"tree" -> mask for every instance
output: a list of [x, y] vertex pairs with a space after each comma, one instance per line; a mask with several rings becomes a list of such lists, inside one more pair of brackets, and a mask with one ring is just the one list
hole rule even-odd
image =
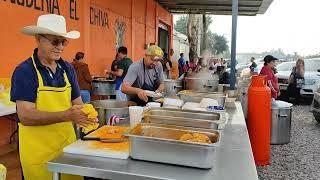
[[198, 51], [200, 47], [198, 49], [198, 43], [200, 40], [198, 36], [201, 33], [198, 33], [202, 31], [200, 31], [200, 27], [199, 25], [201, 21], [202, 23], [202, 15], [194, 14], [189, 14], [189, 16], [187, 26], [187, 35], [190, 47], [189, 54], [189, 58], [192, 59], [199, 56]]
[[181, 15], [179, 19], [178, 19], [174, 25], [174, 29], [179, 32], [183, 34], [187, 35], [187, 27], [188, 17], [187, 15], [183, 15], [182, 17]]
[[208, 33], [209, 44], [208, 46], [212, 53], [216, 55], [219, 55], [223, 53], [228, 50], [228, 42], [225, 36], [216, 34], [217, 33], [212, 33], [210, 30]]
[[202, 26], [203, 24], [202, 35], [201, 48], [201, 52], [208, 49], [208, 28], [213, 21], [212, 16], [204, 14], [202, 14], [202, 23], [203, 21]]

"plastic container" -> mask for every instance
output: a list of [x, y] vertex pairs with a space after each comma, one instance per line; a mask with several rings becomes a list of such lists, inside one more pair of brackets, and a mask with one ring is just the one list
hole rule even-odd
[[144, 108], [140, 106], [130, 106], [129, 109], [130, 122], [130, 126], [133, 127], [140, 123], [141, 123], [142, 118], [143, 116], [143, 112]]

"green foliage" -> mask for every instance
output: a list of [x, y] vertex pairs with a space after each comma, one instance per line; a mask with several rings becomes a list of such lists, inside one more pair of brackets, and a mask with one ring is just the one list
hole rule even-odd
[[213, 21], [213, 19], [211, 15], [206, 15], [206, 24], [208, 28], [212, 23]]
[[[187, 35], [187, 27], [188, 19], [188, 15], [183, 15], [179, 17], [179, 18], [174, 25], [174, 29], [179, 32], [183, 34]], [[208, 15], [206, 15], [206, 20], [207, 24], [206, 22], [207, 27], [209, 27], [211, 23], [212, 25], [213, 20], [212, 16]]]
[[182, 16], [180, 16], [180, 17], [176, 22], [174, 25], [174, 29], [179, 32], [183, 34], [187, 35], [187, 28], [188, 16], [184, 15]]
[[[225, 36], [216, 34], [217, 33], [212, 33], [208, 28], [213, 22], [213, 17], [209, 15], [206, 15], [206, 27], [205, 33], [207, 33], [208, 37], [208, 47], [211, 52], [216, 55], [220, 55], [224, 53], [226, 53], [226, 56], [229, 56], [230, 52], [229, 51], [228, 42]], [[187, 31], [188, 15], [184, 15], [179, 17], [174, 26], [174, 29], [179, 32], [183, 34], [187, 35]]]
[[209, 46], [208, 46], [212, 53], [216, 55], [219, 55], [223, 53], [229, 49], [228, 44], [228, 42], [225, 36], [216, 34], [217, 33], [212, 33], [210, 30], [208, 33]]

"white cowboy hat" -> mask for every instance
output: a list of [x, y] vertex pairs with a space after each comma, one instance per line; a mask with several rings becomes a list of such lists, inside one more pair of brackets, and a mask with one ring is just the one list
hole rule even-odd
[[21, 32], [27, 35], [45, 34], [60, 36], [67, 38], [76, 39], [80, 37], [80, 32], [76, 31], [74, 31], [66, 32], [66, 22], [64, 17], [59, 15], [53, 14], [45, 14], [47, 15], [42, 15], [38, 17], [37, 25], [35, 26], [27, 26], [23, 28], [22, 28]]

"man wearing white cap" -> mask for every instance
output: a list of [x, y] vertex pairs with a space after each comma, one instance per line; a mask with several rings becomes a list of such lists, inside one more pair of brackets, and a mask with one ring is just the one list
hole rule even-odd
[[[81, 112], [82, 102], [80, 91], [75, 72], [71, 64], [60, 58], [65, 47], [68, 43], [68, 39], [76, 39], [80, 37], [80, 33], [76, 31], [67, 32], [65, 18], [62, 16], [51, 14], [38, 16], [38, 21], [36, 26], [27, 26], [22, 29], [22, 33], [35, 37], [37, 47], [28, 59], [17, 66], [12, 77], [11, 100], [16, 102], [17, 112], [19, 119], [19, 143], [20, 157], [24, 178], [27, 180], [47, 180], [52, 179], [52, 175], [47, 168], [47, 162], [59, 156], [62, 152], [63, 148], [76, 140], [72, 122], [82, 126], [86, 126], [96, 123], [96, 119], [92, 120], [88, 119], [86, 115]], [[79, 177], [63, 175], [61, 179], [83, 179]]]

